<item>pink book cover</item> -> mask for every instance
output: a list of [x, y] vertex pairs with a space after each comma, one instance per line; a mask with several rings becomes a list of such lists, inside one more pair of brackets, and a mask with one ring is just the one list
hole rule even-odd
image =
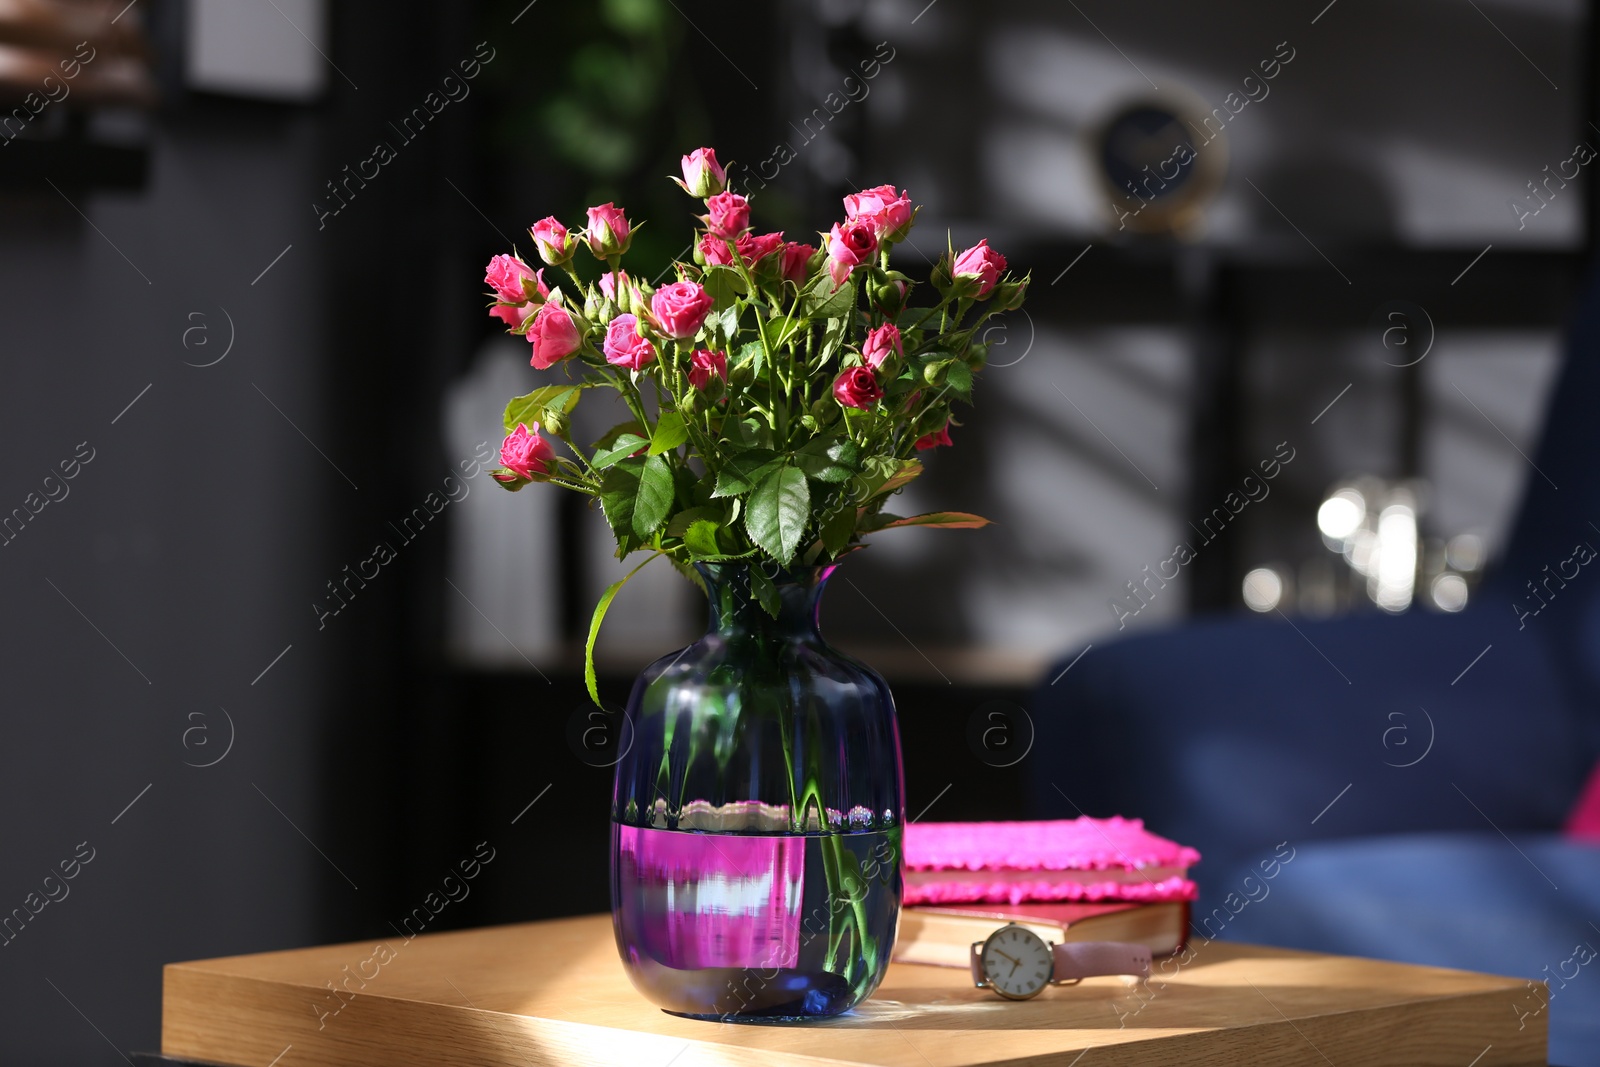
[[1030, 901], [1087, 902], [1117, 901], [1150, 902], [1195, 900], [1197, 887], [1187, 877], [1187, 869], [1201, 859], [1197, 851], [1145, 830], [1142, 820], [1117, 817], [1099, 820], [1085, 816], [1072, 820], [909, 824], [903, 832], [906, 872], [905, 905], [998, 902], [1018, 904]]

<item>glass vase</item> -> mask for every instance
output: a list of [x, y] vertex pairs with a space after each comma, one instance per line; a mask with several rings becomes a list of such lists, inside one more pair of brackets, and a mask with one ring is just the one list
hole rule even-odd
[[615, 936], [624, 967], [639, 992], [672, 1014], [727, 1021], [796, 1021], [838, 1015], [869, 997], [886, 973], [901, 901], [902, 765], [892, 697], [884, 680], [870, 668], [828, 646], [817, 627], [820, 599], [833, 566], [778, 573], [771, 579], [780, 607], [775, 619], [757, 601], [746, 564], [697, 565], [708, 593], [709, 623], [703, 638], [645, 668], [634, 685], [628, 707], [634, 740], [616, 767], [613, 809], [612, 889]]

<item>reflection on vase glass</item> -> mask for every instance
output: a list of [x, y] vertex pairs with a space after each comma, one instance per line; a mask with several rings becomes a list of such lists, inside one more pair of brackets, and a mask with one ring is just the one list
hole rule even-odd
[[757, 603], [744, 565], [700, 565], [710, 601], [710, 626], [701, 641], [648, 667], [635, 685], [628, 712], [634, 724], [635, 742], [618, 765], [613, 816], [613, 902], [618, 948], [633, 984], [668, 1012], [731, 1020], [788, 1020], [831, 1016], [847, 1010], [873, 992], [887, 967], [901, 898], [900, 849], [902, 778], [892, 699], [883, 680], [867, 667], [827, 646], [816, 627], [819, 600], [831, 567], [777, 576], [775, 618]]

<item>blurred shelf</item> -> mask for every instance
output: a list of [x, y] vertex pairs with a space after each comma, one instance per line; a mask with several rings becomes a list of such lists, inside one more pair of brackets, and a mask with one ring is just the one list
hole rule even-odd
[[78, 139], [48, 140], [27, 140], [19, 138], [6, 143], [0, 158], [0, 189], [49, 190], [47, 180], [64, 189], [96, 189], [139, 190], [147, 184], [150, 154], [141, 146], [114, 145]]
[[[1075, 321], [1096, 324], [1186, 324], [1219, 286], [1227, 288], [1239, 319], [1255, 327], [1291, 324], [1308, 328], [1361, 328], [1384, 301], [1403, 299], [1421, 305], [1440, 327], [1501, 327], [1546, 326], [1563, 321], [1589, 258], [1583, 249], [1474, 245], [1420, 247], [1401, 244], [1349, 244], [1320, 240], [1316, 248], [1294, 235], [1266, 237], [1239, 245], [1186, 244], [1156, 239], [1107, 242], [1102, 234], [1037, 235], [989, 227], [984, 233], [1015, 269], [1033, 272], [1028, 308]], [[956, 248], [977, 239], [978, 223], [929, 221], [929, 233], [951, 230]]]

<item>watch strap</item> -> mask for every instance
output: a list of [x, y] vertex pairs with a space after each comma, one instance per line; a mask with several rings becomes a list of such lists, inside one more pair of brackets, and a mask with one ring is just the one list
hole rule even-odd
[[[1054, 965], [1053, 982], [1072, 981], [1088, 977], [1107, 975], [1130, 975], [1148, 979], [1151, 968], [1152, 953], [1148, 947], [1140, 944], [1112, 942], [1074, 942], [1055, 945], [1053, 949]], [[974, 961], [975, 970], [981, 965]]]

